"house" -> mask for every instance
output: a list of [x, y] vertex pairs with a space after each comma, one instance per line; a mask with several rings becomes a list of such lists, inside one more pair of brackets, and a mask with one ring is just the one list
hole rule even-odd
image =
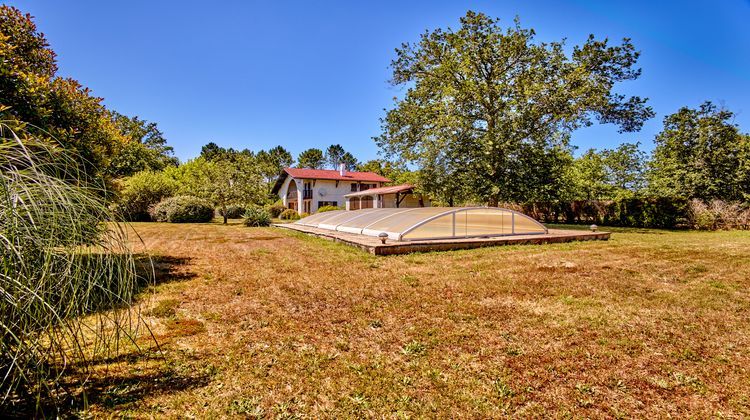
[[346, 200], [346, 210], [354, 210], [364, 208], [400, 208], [423, 207], [430, 207], [430, 200], [422, 194], [414, 192], [414, 186], [409, 184], [381, 187], [350, 193], [345, 195]]
[[322, 206], [332, 206], [343, 207], [349, 210], [364, 208], [399, 207], [417, 207], [429, 205], [429, 201], [420, 195], [413, 193], [413, 186], [405, 185], [390, 187], [383, 187], [384, 183], [392, 182], [391, 180], [375, 173], [367, 172], [346, 171], [342, 164], [338, 170], [331, 170], [300, 168], [285, 168], [280, 175], [271, 192], [279, 195], [285, 207], [296, 210], [300, 213], [314, 213]]

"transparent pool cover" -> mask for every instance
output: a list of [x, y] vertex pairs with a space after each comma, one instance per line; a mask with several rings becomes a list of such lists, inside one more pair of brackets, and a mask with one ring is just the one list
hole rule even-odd
[[542, 224], [527, 216], [508, 209], [489, 207], [424, 207], [422, 208], [374, 208], [350, 211], [342, 210], [318, 213], [299, 220], [296, 224], [331, 230], [378, 237], [381, 233], [386, 233], [391, 240], [403, 241], [500, 236], [513, 235], [546, 234], [547, 230]]

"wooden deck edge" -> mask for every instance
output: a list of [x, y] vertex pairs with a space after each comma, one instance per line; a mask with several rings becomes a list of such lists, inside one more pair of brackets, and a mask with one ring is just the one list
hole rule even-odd
[[333, 233], [321, 231], [313, 231], [288, 224], [274, 224], [273, 226], [290, 230], [345, 244], [362, 250], [374, 255], [393, 255], [417, 252], [427, 252], [482, 248], [483, 247], [518, 245], [535, 245], [584, 241], [602, 240], [607, 241], [610, 237], [610, 232], [582, 232], [578, 234], [542, 236], [534, 237], [502, 237], [472, 241], [463, 240], [459, 242], [442, 241], [428, 242], [412, 242], [388, 243], [384, 245], [370, 245], [343, 238]]

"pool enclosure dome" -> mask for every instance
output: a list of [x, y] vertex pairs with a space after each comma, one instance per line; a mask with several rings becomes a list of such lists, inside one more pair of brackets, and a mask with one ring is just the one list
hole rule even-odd
[[509, 209], [490, 207], [423, 207], [419, 208], [374, 208], [350, 211], [340, 210], [314, 214], [294, 222], [297, 224], [321, 229], [344, 232], [376, 237], [385, 232], [390, 240], [402, 241], [467, 238], [543, 234], [548, 232], [546, 227], [528, 216]]

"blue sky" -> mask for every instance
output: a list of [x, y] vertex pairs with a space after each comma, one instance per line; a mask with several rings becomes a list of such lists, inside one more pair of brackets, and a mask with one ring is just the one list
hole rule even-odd
[[524, 26], [536, 29], [540, 42], [567, 38], [569, 45], [583, 43], [589, 33], [616, 40], [629, 36], [642, 54], [639, 64], [643, 69], [642, 79], [619, 86], [619, 92], [648, 97], [657, 114], [639, 133], [619, 134], [613, 126], [597, 126], [577, 131], [572, 140], [579, 149], [613, 147], [624, 141], [641, 141], [645, 150], [651, 150], [654, 135], [661, 129], [662, 118], [684, 105], [695, 106], [709, 99], [737, 112], [736, 121], [746, 133], [750, 128], [750, 1], [736, 0], [694, 2], [640, 1], [616, 2], [590, 1], [449, 1], [305, 2], [79, 1], [34, 0], [8, 2], [35, 16], [38, 27], [45, 33], [58, 56], [60, 74], [78, 79], [115, 110], [157, 122], [182, 161], [198, 155], [202, 145], [212, 140], [224, 147], [264, 149], [280, 144], [296, 154], [309, 147], [323, 148], [338, 142], [362, 161], [377, 157], [378, 150], [371, 138], [379, 133], [379, 119], [402, 91], [389, 85], [389, 63], [401, 42], [416, 41], [424, 30], [458, 25], [458, 19], [469, 9], [480, 11], [509, 23], [518, 15]]

